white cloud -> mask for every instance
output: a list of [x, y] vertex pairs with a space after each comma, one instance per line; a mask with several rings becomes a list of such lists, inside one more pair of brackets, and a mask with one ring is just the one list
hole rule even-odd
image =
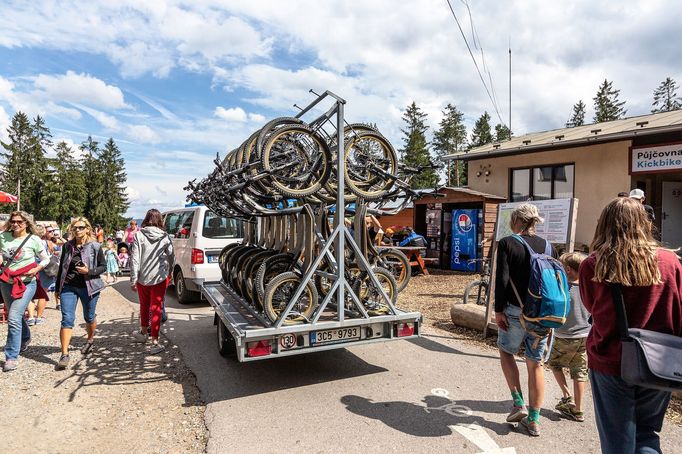
[[63, 75], [53, 75], [39, 74], [34, 81], [34, 85], [37, 90], [41, 91], [40, 95], [46, 99], [54, 102], [79, 103], [109, 109], [130, 108], [125, 102], [123, 92], [116, 86], [108, 85], [102, 80], [84, 73], [78, 74], [72, 71], [68, 71]]
[[10, 120], [9, 116], [0, 104], [0, 141], [6, 142], [10, 138], [7, 132], [7, 128], [8, 128], [10, 124]]
[[217, 106], [214, 112], [214, 116], [222, 119], [228, 121], [232, 121], [243, 122], [247, 120], [247, 115], [245, 111], [240, 107], [230, 108], [226, 109], [220, 106]]
[[147, 144], [155, 144], [160, 142], [161, 140], [160, 136], [151, 128], [145, 125], [131, 125], [127, 127], [127, 135], [131, 140], [136, 141], [140, 143]]

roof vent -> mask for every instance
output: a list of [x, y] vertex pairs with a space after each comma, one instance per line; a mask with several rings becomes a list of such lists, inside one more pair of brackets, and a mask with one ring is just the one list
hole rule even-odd
[[563, 134], [555, 136], [555, 139], [560, 140], [564, 138], [565, 136]]
[[498, 149], [500, 148], [500, 144], [498, 143], [494, 144], [493, 143], [493, 147], [494, 149]]
[[524, 146], [525, 145], [529, 145], [531, 142], [531, 140], [529, 139], [527, 139], [523, 141]]
[[602, 129], [592, 129], [590, 132], [596, 135], [597, 134], [602, 131], [600, 130]]
[[648, 124], [648, 121], [641, 121], [636, 123], [636, 126], [643, 127]]

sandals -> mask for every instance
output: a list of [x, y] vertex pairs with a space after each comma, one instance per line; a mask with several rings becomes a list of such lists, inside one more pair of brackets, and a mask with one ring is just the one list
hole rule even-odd
[[579, 422], [585, 422], [584, 412], [575, 410], [574, 406], [566, 408], [561, 408], [559, 411], [563, 416], [569, 419]]

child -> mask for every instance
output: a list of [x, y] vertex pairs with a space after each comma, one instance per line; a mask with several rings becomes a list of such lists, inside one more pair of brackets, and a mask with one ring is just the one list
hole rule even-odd
[[121, 268], [127, 268], [129, 257], [126, 247], [121, 247], [118, 256], [119, 264]]
[[106, 270], [106, 277], [105, 281], [108, 285], [110, 278], [112, 279], [112, 283], [116, 283], [117, 279], [116, 276], [119, 270], [118, 261], [116, 254], [116, 247], [110, 239], [107, 243], [107, 247], [104, 252], [105, 256], [107, 269]]
[[[562, 390], [563, 396], [555, 408], [564, 416], [579, 422], [584, 422], [584, 415], [582, 407], [588, 373], [587, 368], [586, 341], [590, 328], [588, 320], [589, 314], [583, 305], [580, 296], [578, 286], [578, 272], [581, 262], [587, 257], [582, 253], [566, 253], [561, 256], [560, 260], [564, 266], [569, 282], [571, 306], [564, 325], [556, 329], [549, 365], [557, 382]], [[572, 381], [574, 396], [571, 395], [563, 370], [568, 367]]]

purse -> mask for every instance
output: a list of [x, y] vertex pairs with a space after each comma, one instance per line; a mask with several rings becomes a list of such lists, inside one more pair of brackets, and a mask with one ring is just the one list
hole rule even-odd
[[617, 324], [622, 345], [621, 362], [621, 378], [628, 384], [654, 389], [673, 392], [682, 390], [682, 337], [657, 332], [643, 329], [629, 328], [625, 308], [621, 286], [612, 284], [611, 289], [617, 316]]
[[49, 263], [43, 268], [43, 272], [46, 276], [51, 278], [56, 277], [58, 273], [59, 267], [60, 258], [51, 254]]

